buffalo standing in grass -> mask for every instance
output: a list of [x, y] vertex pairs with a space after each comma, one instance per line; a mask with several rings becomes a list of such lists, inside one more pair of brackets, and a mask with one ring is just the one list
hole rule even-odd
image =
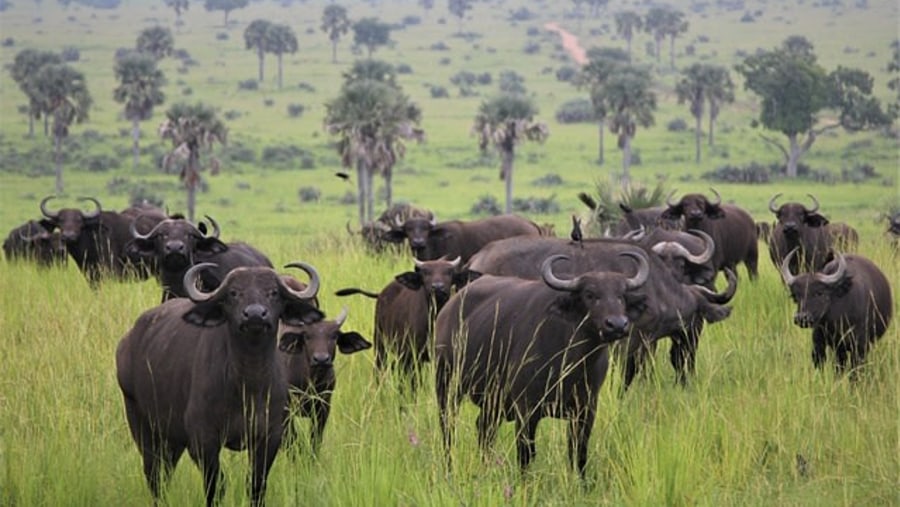
[[[118, 278], [136, 277], [144, 280], [151, 275], [151, 267], [142, 263], [135, 263], [135, 258], [128, 255], [125, 248], [131, 237], [131, 226], [137, 221], [135, 216], [111, 211], [103, 211], [100, 204], [96, 199], [88, 197], [80, 198], [81, 201], [91, 201], [96, 208], [88, 213], [76, 208], [66, 208], [54, 211], [47, 208], [47, 204], [54, 196], [48, 196], [41, 201], [40, 209], [44, 217], [40, 223], [46, 230], [51, 231], [58, 228], [69, 254], [93, 287], [106, 275]], [[157, 213], [142, 214], [141, 225], [145, 227], [151, 227], [166, 217], [161, 211]]]
[[836, 369], [841, 373], [849, 368], [854, 369], [864, 363], [868, 350], [885, 332], [892, 318], [893, 305], [891, 287], [886, 277], [876, 265], [864, 257], [851, 254], [837, 254], [835, 259], [827, 264], [820, 270], [810, 273], [792, 274], [790, 267], [792, 257], [797, 254], [797, 250], [792, 250], [781, 264], [782, 277], [797, 307], [793, 323], [803, 328], [812, 328], [813, 351], [812, 358], [815, 367], [821, 368], [826, 360], [826, 348], [834, 349], [836, 357]]
[[413, 217], [403, 222], [396, 222], [393, 229], [385, 234], [383, 238], [393, 242], [400, 243], [407, 240], [415, 257], [420, 260], [434, 260], [442, 257], [449, 258], [459, 257], [464, 265], [470, 257], [485, 245], [494, 240], [517, 236], [539, 236], [543, 232], [539, 225], [518, 215], [501, 215], [467, 222], [456, 220], [444, 222], [437, 222], [436, 218]]
[[892, 246], [895, 252], [900, 252], [900, 210], [892, 214], [884, 214], [884, 218], [888, 221], [888, 228], [885, 232], [885, 235]]
[[205, 290], [211, 290], [217, 287], [229, 272], [238, 267], [272, 267], [270, 260], [261, 252], [246, 243], [236, 242], [226, 244], [219, 239], [220, 230], [216, 222], [207, 216], [214, 231], [208, 234], [204, 226], [199, 227], [182, 218], [169, 218], [160, 222], [151, 230], [145, 234], [139, 233], [135, 228], [131, 229], [132, 240], [127, 247], [129, 255], [149, 259], [156, 266], [157, 276], [163, 288], [162, 301], [177, 297], [187, 297], [187, 292], [182, 283], [185, 272], [193, 265], [204, 262], [216, 264], [214, 268], [205, 270], [201, 276], [202, 286]]
[[502, 419], [516, 422], [518, 463], [524, 470], [535, 456], [535, 432], [542, 417], [562, 418], [570, 422], [569, 459], [583, 476], [587, 459], [587, 447], [594, 421], [599, 390], [605, 379], [609, 362], [608, 346], [629, 333], [633, 324], [645, 310], [646, 297], [641, 289], [650, 277], [650, 268], [645, 252], [636, 249], [622, 254], [637, 262], [636, 273], [632, 276], [616, 272], [589, 272], [572, 279], [560, 279], [551, 269], [553, 261], [567, 257], [556, 255], [543, 260], [540, 281], [486, 275], [472, 282], [451, 298], [438, 315], [435, 334], [436, 386], [445, 451], [449, 461], [452, 430], [451, 414], [455, 412], [461, 396], [467, 395], [481, 410], [477, 419], [478, 441], [483, 450], [490, 448]]
[[250, 497], [253, 506], [264, 502], [267, 476], [281, 443], [289, 387], [277, 346], [279, 323], [293, 326], [308, 325], [323, 318], [322, 313], [308, 302], [319, 288], [318, 273], [311, 267], [301, 262], [287, 265], [301, 268], [310, 275], [309, 287], [303, 292], [295, 292], [270, 268], [239, 268], [229, 273], [219, 288], [209, 294], [196, 288], [197, 274], [211, 265], [200, 263], [186, 272], [184, 282], [189, 298], [172, 299], [144, 313], [120, 342], [116, 352], [117, 379], [124, 398], [126, 415], [132, 435], [142, 455], [144, 473], [155, 502], [159, 499], [160, 489], [186, 448], [202, 471], [207, 506], [213, 505], [219, 496], [220, 465], [219, 456], [223, 446], [233, 450], [248, 449], [251, 470]]
[[60, 233], [56, 231], [49, 232], [37, 221], [31, 220], [26, 223], [11, 230], [2, 246], [5, 256], [8, 261], [20, 260], [33, 262], [42, 267], [48, 267], [53, 265], [66, 263], [68, 255], [65, 244], [62, 240]]
[[[348, 315], [345, 308], [335, 320], [322, 320], [310, 324], [298, 325], [281, 324], [279, 346], [284, 367], [291, 390], [289, 413], [295, 413], [311, 419], [311, 446], [314, 453], [319, 449], [330, 412], [332, 395], [336, 386], [336, 376], [333, 368], [337, 350], [346, 355], [370, 348], [372, 344], [356, 331], [342, 331], [341, 329]], [[289, 414], [286, 418], [285, 441], [292, 442], [295, 436]]]
[[450, 297], [454, 287], [459, 289], [469, 281], [469, 272], [459, 270], [460, 261], [458, 257], [453, 260], [415, 261], [415, 270], [399, 274], [378, 294], [355, 288], [340, 289], [336, 294], [342, 296], [361, 294], [377, 299], [375, 311], [374, 337], [377, 369], [382, 370], [387, 366], [390, 357], [395, 357], [400, 370], [409, 378], [412, 392], [418, 385], [417, 370], [418, 366], [430, 360], [430, 337], [435, 316]]
[[820, 206], [816, 198], [811, 194], [807, 194], [813, 202], [813, 208], [808, 208], [799, 202], [788, 202], [776, 207], [776, 201], [781, 194], [777, 193], [769, 200], [768, 207], [775, 216], [777, 221], [769, 240], [769, 252], [774, 266], [779, 267], [790, 252], [798, 248], [799, 254], [792, 257], [791, 271], [816, 271], [828, 262], [833, 240], [827, 228], [829, 220], [818, 212]]
[[667, 210], [662, 213], [661, 218], [665, 220], [676, 220], [683, 217], [685, 229], [694, 229], [704, 231], [712, 237], [716, 245], [713, 262], [717, 270], [728, 268], [736, 272], [738, 263], [744, 263], [751, 279], [757, 278], [758, 248], [756, 225], [749, 213], [736, 206], [721, 203], [721, 197], [716, 190], [711, 189], [716, 198], [716, 202], [711, 202], [702, 194], [686, 194], [677, 202], [672, 201], [673, 191], [667, 198]]

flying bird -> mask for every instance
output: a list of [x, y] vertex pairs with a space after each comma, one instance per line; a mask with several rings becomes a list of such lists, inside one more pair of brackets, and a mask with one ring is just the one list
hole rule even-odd
[[341, 179], [349, 182], [350, 178], [349, 174], [348, 174], [344, 172], [336, 172], [335, 175], [336, 176]]

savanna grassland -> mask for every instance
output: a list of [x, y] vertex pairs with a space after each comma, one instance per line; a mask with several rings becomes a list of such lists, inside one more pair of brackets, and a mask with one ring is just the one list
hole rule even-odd
[[[482, 457], [475, 442], [475, 410], [464, 403], [457, 432], [452, 475], [445, 472], [431, 375], [416, 398], [402, 397], [393, 383], [376, 380], [370, 352], [337, 358], [338, 386], [321, 454], [313, 458], [304, 442], [280, 454], [269, 478], [268, 503], [274, 505], [895, 505], [900, 503], [900, 331], [896, 321], [871, 354], [859, 383], [812, 368], [810, 333], [792, 325], [793, 306], [764, 250], [758, 280], [749, 283], [744, 268], [731, 317], [704, 330], [695, 375], [686, 389], [674, 385], [665, 342], [657, 353], [655, 367], [622, 396], [618, 364], [602, 390], [584, 483], [567, 465], [565, 423], [544, 419], [537, 434], [538, 458], [525, 476], [517, 471], [512, 425], [504, 425], [492, 454]], [[123, 209], [134, 194], [161, 198], [171, 211], [183, 211], [186, 199], [175, 175], [157, 169], [166, 148], [155, 134], [166, 107], [177, 101], [204, 101], [228, 116], [229, 146], [221, 151], [222, 173], [207, 178], [208, 191], [198, 195], [198, 212], [219, 220], [225, 240], [244, 239], [267, 253], [276, 265], [303, 259], [323, 273], [322, 306], [330, 316], [349, 306], [348, 327], [371, 338], [374, 304], [366, 298], [335, 298], [334, 290], [352, 285], [376, 290], [413, 263], [405, 254], [372, 256], [344, 228], [356, 221], [356, 206], [343, 198], [356, 187], [333, 176], [341, 163], [322, 125], [326, 102], [336, 95], [344, 71], [365, 52], [351, 52], [352, 34], [340, 40], [337, 65], [331, 63], [331, 44], [319, 28], [324, 2], [255, 2], [230, 14], [230, 25], [195, 1], [176, 27], [175, 13], [160, 1], [128, 1], [112, 10], [15, 0], [0, 18], [0, 62], [6, 67], [19, 50], [77, 48], [81, 57], [71, 64], [84, 73], [94, 101], [88, 122], [72, 127], [64, 161], [65, 204], [82, 195], [94, 196], [110, 209]], [[615, 180], [622, 161], [612, 136], [606, 135], [606, 163], [598, 167], [596, 125], [557, 123], [553, 114], [561, 104], [587, 94], [556, 78], [556, 70], [572, 63], [544, 24], [552, 21], [579, 36], [583, 46], [622, 46], [610, 13], [647, 6], [612, 0], [598, 18], [574, 19], [571, 2], [478, 1], [460, 26], [441, 0], [426, 14], [413, 0], [345, 3], [353, 20], [372, 15], [399, 26], [374, 57], [411, 68], [397, 80], [423, 111], [424, 144], [410, 144], [394, 175], [394, 197], [433, 209], [440, 219], [473, 218], [471, 207], [484, 195], [503, 201], [498, 157], [483, 159], [469, 130], [480, 101], [495, 92], [499, 72], [511, 69], [522, 76], [551, 132], [547, 143], [522, 145], [515, 166], [516, 197], [553, 198], [557, 211], [527, 216], [567, 234], [571, 214], [586, 213], [575, 193]], [[47, 270], [0, 261], [0, 505], [151, 505], [138, 455], [127, 428], [112, 360], [116, 344], [141, 312], [159, 302], [157, 282], [109, 282], [92, 292], [74, 265]], [[659, 105], [654, 128], [639, 129], [634, 143], [641, 162], [631, 168], [634, 180], [683, 192], [715, 189], [762, 220], [772, 220], [765, 203], [776, 191], [798, 200], [813, 192], [827, 217], [853, 225], [860, 233], [860, 251], [881, 266], [896, 289], [900, 283], [900, 261], [884, 242], [881, 213], [900, 204], [900, 154], [896, 133], [832, 131], [819, 139], [802, 162], [830, 177], [747, 185], [706, 181], [700, 175], [722, 166], [780, 162], [781, 154], [761, 141], [751, 122], [758, 114], [756, 97], [746, 92], [735, 71], [737, 101], [719, 116], [715, 148], [704, 147], [703, 162], [694, 164], [693, 132], [666, 129], [675, 118], [694, 124], [686, 106], [677, 104], [666, 42], [655, 78]], [[887, 68], [900, 17], [896, 1], [746, 2], [670, 2], [687, 14], [690, 30], [676, 41], [676, 66], [705, 61], [732, 67], [745, 54], [774, 47], [790, 35], [803, 35], [813, 42], [820, 63], [829, 71], [842, 64], [872, 73], [878, 98], [890, 101]], [[28, 139], [23, 94], [4, 68], [0, 82], [0, 231], [39, 216], [37, 201], [53, 192], [52, 142], [40, 133]], [[129, 124], [112, 98], [114, 52], [133, 45], [139, 30], [158, 24], [169, 27], [193, 63], [163, 59], [167, 101], [143, 127], [141, 165], [131, 169]], [[266, 79], [257, 90], [239, 90], [238, 83], [256, 78], [256, 54], [244, 48], [243, 29], [257, 17], [291, 25], [299, 40], [300, 51], [284, 58], [284, 89], [277, 89], [275, 57], [266, 58]], [[163, 499], [166, 505], [196, 505], [203, 501], [200, 472], [184, 457]], [[245, 504], [246, 454], [224, 452], [227, 506]], [[476, 88], [479, 96], [461, 97], [449, 78], [461, 70], [493, 74], [493, 84]], [[264, 160], [266, 147], [301, 147], [311, 162]], [[644, 48], [650, 36], [640, 32], [633, 43], [637, 61], [654, 63]], [[865, 180], [841, 176], [866, 163], [878, 174]], [[316, 187], [321, 198], [303, 203], [298, 196], [301, 187]], [[449, 98], [431, 98], [432, 86], [446, 86]], [[529, 18], [510, 22], [512, 10], [528, 8]], [[535, 181], [556, 174], [562, 182], [548, 187]], [[290, 117], [287, 107], [303, 104], [302, 116]], [[533, 53], [523, 51], [529, 42], [540, 45]]]

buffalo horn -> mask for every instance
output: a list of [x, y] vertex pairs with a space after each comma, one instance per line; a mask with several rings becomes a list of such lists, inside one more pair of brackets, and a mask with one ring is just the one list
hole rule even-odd
[[795, 280], [795, 276], [791, 274], [789, 264], [794, 255], [796, 255], [799, 248], [799, 246], [790, 251], [787, 255], [783, 260], [781, 266], [781, 271], [782, 277], [786, 285], [790, 287]]
[[339, 329], [342, 325], [343, 325], [346, 320], [348, 316], [348, 309], [345, 305], [340, 312], [340, 313], [335, 320], [335, 323]]
[[310, 279], [306, 289], [302, 291], [295, 291], [281, 282], [282, 287], [293, 296], [299, 299], [309, 300], [315, 297], [319, 289], [320, 283], [319, 275], [316, 269], [312, 266], [303, 262], [295, 262], [285, 265], [285, 268], [290, 268], [292, 267], [300, 269], [307, 273]]
[[213, 229], [212, 234], [207, 236], [218, 240], [220, 233], [220, 229], [217, 223], [213, 218], [208, 215], [203, 215], [209, 222]]
[[429, 219], [429, 224], [431, 227], [435, 227], [437, 224], [437, 218], [432, 213], [430, 220]]
[[552, 272], [552, 263], [559, 259], [569, 260], [568, 256], [556, 254], [549, 257], [543, 261], [541, 269], [542, 278], [547, 285], [552, 288], [558, 290], [572, 292], [578, 290], [578, 279], [564, 280], [557, 278]]
[[715, 188], [710, 187], [711, 192], [716, 196], [716, 202], [711, 202], [710, 205], [714, 207], [720, 206], [722, 201], [720, 194], [714, 189]]
[[43, 215], [48, 218], [53, 219], [57, 219], [60, 211], [50, 212], [46, 207], [47, 202], [56, 196], [50, 195], [43, 199], [40, 203], [40, 209]]
[[686, 232], [702, 238], [706, 246], [704, 250], [700, 255], [694, 255], [689, 252], [690, 256], [685, 256], [686, 259], [695, 264], [702, 264], [708, 262], [712, 257], [715, 251], [716, 246], [714, 240], [706, 233], [697, 229], [691, 229]]
[[710, 289], [701, 285], [693, 285], [694, 288], [703, 293], [707, 300], [712, 303], [721, 304], [725, 304], [731, 301], [736, 292], [737, 286], [737, 276], [734, 271], [729, 268], [724, 268], [724, 272], [728, 283], [726, 289], [721, 293], [717, 293]]
[[639, 228], [634, 230], [631, 230], [621, 237], [623, 240], [627, 240], [636, 242], [642, 240], [646, 234], [646, 229], [642, 223]]
[[833, 285], [841, 280], [844, 276], [846, 269], [846, 261], [844, 256], [840, 254], [836, 254], [838, 264], [835, 272], [829, 275], [819, 272], [815, 273], [815, 278], [826, 285]]
[[147, 240], [154, 236], [162, 224], [167, 223], [171, 223], [173, 219], [166, 219], [161, 221], [157, 224], [145, 235], [140, 234], [137, 230], [136, 224], [141, 215], [132, 220], [130, 224], [130, 231], [133, 238], [141, 240]]
[[95, 210], [89, 213], [82, 213], [83, 218], [94, 218], [100, 215], [102, 208], [98, 200], [94, 198], [90, 197], [81, 197], [77, 200], [82, 201], [89, 201], [93, 202], [95, 206]]
[[213, 299], [221, 288], [226, 285], [230, 273], [218, 288], [211, 292], [207, 293], [200, 290], [197, 286], [197, 282], [200, 272], [204, 269], [217, 267], [216, 263], [198, 263], [190, 268], [185, 274], [183, 278], [183, 284], [189, 298], [196, 303], [201, 303]]
[[459, 256], [458, 256], [453, 260], [449, 261], [450, 263], [452, 268], [454, 269], [458, 268], [459, 265], [461, 261], [461, 257]]
[[627, 251], [620, 254], [622, 256], [626, 256], [631, 257], [637, 261], [639, 265], [638, 272], [632, 277], [627, 280], [626, 285], [628, 289], [635, 289], [644, 285], [649, 277], [649, 263], [646, 254], [640, 251]]
[[393, 219], [394, 225], [398, 228], [402, 229], [404, 225], [404, 223], [399, 215], [394, 215]]
[[819, 208], [819, 203], [815, 197], [811, 194], [807, 194], [808, 197], [812, 200], [814, 204], [813, 208], [808, 210], [807, 212], [811, 214], [816, 212]]
[[672, 198], [675, 194], [677, 190], [678, 189], [673, 189], [669, 194], [666, 199], [666, 203], [669, 208], [672, 208], [677, 207], [678, 203], [676, 202], [672, 202]]
[[768, 204], [768, 208], [772, 213], [777, 214], [779, 209], [775, 207], [775, 203], [778, 198], [783, 194], [781, 193], [775, 193], [777, 194], [773, 195]]
[[413, 258], [416, 268], [422, 268], [424, 265], [424, 261], [422, 261], [416, 258]]
[[32, 223], [28, 224], [27, 236], [21, 227], [18, 231], [19, 238], [23, 241], [29, 243], [39, 239], [41, 235], [40, 226], [36, 227], [39, 231], [33, 234], [32, 231], [35, 228]]

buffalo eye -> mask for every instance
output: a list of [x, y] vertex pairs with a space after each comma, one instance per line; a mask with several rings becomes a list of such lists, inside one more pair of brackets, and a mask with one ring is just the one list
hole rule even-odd
[[239, 294], [238, 290], [234, 289], [230, 289], [228, 293], [229, 297], [234, 298], [236, 298]]

